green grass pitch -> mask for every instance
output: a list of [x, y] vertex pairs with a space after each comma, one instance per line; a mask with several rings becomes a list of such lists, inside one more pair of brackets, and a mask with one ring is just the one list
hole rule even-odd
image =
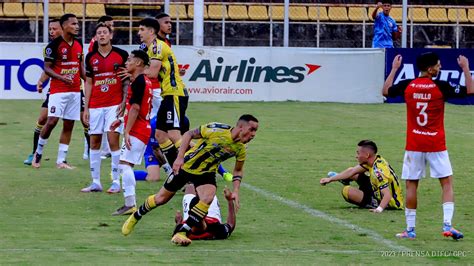
[[[190, 103], [188, 114], [193, 127], [213, 120], [233, 124], [242, 113], [253, 113], [261, 122], [256, 138], [249, 145], [243, 186], [241, 190], [241, 209], [237, 216], [237, 227], [230, 239], [222, 241], [194, 241], [190, 247], [177, 247], [170, 243], [175, 211], [180, 209], [182, 194], [178, 194], [168, 204], [153, 211], [140, 222], [131, 236], [121, 236], [120, 229], [125, 217], [112, 217], [111, 213], [124, 202], [122, 195], [109, 195], [105, 193], [84, 194], [78, 191], [90, 182], [88, 161], [82, 160], [83, 141], [82, 126], [77, 122], [67, 160], [78, 168], [74, 170], [56, 170], [54, 164], [57, 154], [58, 137], [61, 125], [55, 129], [46, 148], [42, 168], [38, 170], [23, 165], [23, 161], [31, 150], [33, 130], [41, 102], [1, 100], [0, 108], [0, 264], [153, 264], [157, 263], [178, 264], [265, 264], [372, 264], [376, 263], [457, 264], [474, 264], [473, 182], [474, 118], [473, 107], [447, 105], [445, 122], [448, 147], [454, 171], [456, 199], [454, 225], [465, 233], [465, 239], [456, 242], [441, 236], [442, 211], [440, 187], [437, 180], [425, 179], [420, 182], [417, 222], [417, 239], [413, 241], [398, 240], [393, 236], [405, 228], [404, 211], [386, 211], [378, 215], [353, 207], [343, 200], [340, 193], [342, 185], [336, 182], [322, 188], [318, 181], [330, 170], [339, 171], [356, 164], [355, 151], [357, 142], [362, 139], [372, 139], [378, 144], [380, 152], [400, 175], [405, 141], [405, 105], [374, 104], [370, 105], [289, 102], [275, 103]], [[156, 183], [139, 182], [137, 186], [137, 200], [140, 205], [146, 197], [160, 189], [161, 181]], [[109, 159], [102, 163], [102, 181], [105, 188], [109, 185]], [[224, 218], [227, 212], [221, 192], [226, 183], [218, 177], [218, 189]], [[230, 170], [234, 164], [230, 159], [225, 165]]]

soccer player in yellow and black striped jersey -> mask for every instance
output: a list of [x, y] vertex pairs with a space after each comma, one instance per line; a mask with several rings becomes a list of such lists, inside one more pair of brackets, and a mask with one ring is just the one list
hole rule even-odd
[[[153, 75], [157, 74], [161, 87], [161, 91], [162, 101], [157, 114], [156, 132], [155, 135], [162, 151], [170, 164], [172, 164], [176, 158], [177, 153], [181, 140], [181, 134], [180, 129], [183, 122], [188, 103], [188, 94], [180, 75], [178, 64], [174, 53], [169, 45], [165, 42], [158, 38], [154, 38], [151, 42], [146, 42], [148, 54], [151, 62], [150, 71]], [[162, 13], [159, 17], [158, 21], [152, 18], [145, 18], [140, 23], [140, 28], [151, 27], [155, 28], [155, 32], [159, 32], [160, 26], [159, 21], [163, 22], [165, 20], [171, 21], [169, 15]]]
[[[258, 120], [252, 115], [246, 114], [241, 116], [234, 127], [219, 123], [210, 123], [189, 131], [184, 134], [177, 158], [173, 166], [175, 176], [171, 175], [157, 194], [149, 196], [143, 205], [127, 219], [122, 228], [122, 232], [125, 236], [131, 233], [136, 223], [147, 213], [156, 207], [167, 203], [186, 183], [190, 182], [195, 186], [198, 197], [190, 204], [189, 217], [185, 223], [178, 225], [171, 241], [177, 245], [188, 246], [192, 241], [186, 236], [186, 232], [190, 231], [192, 227], [201, 224], [216, 193], [216, 184], [215, 175], [218, 164], [232, 157], [236, 158], [233, 174], [233, 197], [237, 210], [239, 206], [239, 191], [243, 173], [243, 167], [246, 157], [246, 144], [255, 137], [258, 126]], [[192, 139], [199, 139], [198, 143], [188, 151], [187, 150]]]
[[[321, 186], [335, 181], [359, 178], [364, 178], [364, 173], [368, 171], [370, 178], [371, 189], [357, 189], [348, 185], [344, 187], [342, 193], [344, 198], [349, 202], [362, 207], [370, 206], [372, 212], [381, 213], [385, 208], [402, 210], [403, 206], [403, 197], [398, 178], [394, 171], [386, 160], [381, 156], [377, 154], [377, 146], [373, 141], [367, 140], [363, 140], [358, 143], [358, 148], [356, 154], [356, 158], [359, 164], [331, 177], [323, 178], [320, 180]], [[373, 199], [379, 206], [374, 206]]]

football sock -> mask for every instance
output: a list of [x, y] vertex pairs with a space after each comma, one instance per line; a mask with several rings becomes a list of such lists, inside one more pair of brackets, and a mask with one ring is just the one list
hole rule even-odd
[[181, 145], [181, 139], [180, 139], [175, 142], [177, 143], [174, 143], [174, 146], [177, 148], [175, 149], [179, 149], [179, 148]]
[[190, 229], [191, 227], [199, 225], [207, 214], [209, 209], [210, 205], [207, 204], [201, 201], [199, 201], [196, 205], [191, 208], [190, 209], [188, 213], [188, 218], [186, 222], [186, 224]]
[[166, 163], [161, 166], [165, 172], [167, 176], [168, 177], [173, 174], [173, 170], [171, 166], [166, 162]]
[[142, 204], [134, 214], [134, 216], [137, 220], [141, 219], [141, 217], [152, 210], [157, 207], [157, 206], [154, 199], [155, 195], [151, 195], [149, 196], [148, 196], [144, 203], [145, 204]]
[[219, 165], [218, 169], [218, 173], [222, 176], [227, 172], [229, 172], [221, 165]]
[[41, 131], [44, 125], [41, 125], [37, 123], [35, 128], [34, 130], [33, 147], [33, 152], [32, 152], [33, 154], [36, 150]]
[[136, 182], [137, 181], [145, 181], [147, 176], [147, 172], [143, 170], [134, 170], [134, 174]]
[[49, 139], [44, 139], [40, 137], [39, 136], [38, 143], [36, 150], [36, 154], [37, 153], [41, 155], [43, 154], [44, 146], [47, 144], [48, 140]]
[[135, 205], [135, 189], [136, 183], [133, 170], [131, 166], [129, 165], [123, 164], [119, 164], [119, 169], [120, 173], [122, 176], [123, 189], [123, 193], [125, 198], [125, 205], [130, 207]]
[[92, 150], [91, 148], [90, 152], [90, 156], [89, 158], [90, 164], [90, 168], [91, 176], [93, 180], [94, 183], [98, 185], [101, 185], [100, 180], [101, 161], [100, 154], [100, 150]]
[[[114, 183], [120, 184], [120, 175], [118, 170], [120, 158], [120, 150], [116, 150], [118, 151], [112, 151], [111, 154], [111, 167], [112, 179]], [[99, 159], [100, 157], [101, 152], [99, 149]]]
[[177, 157], [177, 152], [178, 152], [174, 144], [168, 139], [167, 141], [162, 144], [160, 144], [160, 148], [163, 154], [166, 158], [169, 164], [172, 165]]
[[56, 163], [59, 164], [65, 162], [67, 157], [68, 149], [69, 145], [60, 143], [59, 146], [58, 150], [58, 154]]
[[407, 231], [410, 231], [415, 229], [416, 219], [416, 209], [410, 209], [406, 208], [405, 211], [407, 227]]
[[87, 143], [88, 148], [89, 150], [90, 144], [90, 137], [89, 132], [88, 134], [89, 129], [88, 127], [84, 127], [84, 136]]
[[443, 204], [443, 220], [444, 224], [452, 225], [451, 224], [454, 211], [454, 202], [446, 202], [444, 203]]

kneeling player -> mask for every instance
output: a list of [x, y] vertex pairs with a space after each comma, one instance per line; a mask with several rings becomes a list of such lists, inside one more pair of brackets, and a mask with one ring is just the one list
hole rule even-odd
[[[344, 187], [342, 192], [345, 199], [349, 202], [362, 207], [369, 207], [371, 212], [380, 213], [386, 208], [393, 209], [403, 209], [403, 197], [399, 183], [398, 178], [392, 168], [384, 158], [377, 154], [377, 146], [373, 141], [367, 140], [363, 140], [358, 143], [358, 148], [356, 154], [356, 158], [359, 164], [340, 173], [320, 180], [320, 185], [325, 185], [334, 181], [358, 178], [359, 179], [360, 190], [348, 185]], [[364, 174], [367, 170], [370, 174], [369, 180], [371, 185], [372, 191], [368, 190], [367, 185], [364, 185]]]
[[[236, 224], [236, 216], [234, 204], [231, 191], [226, 187], [224, 190], [224, 195], [228, 203], [228, 214], [226, 223], [224, 225], [222, 222], [219, 204], [217, 197], [215, 195], [211, 204], [207, 215], [200, 225], [193, 227], [191, 231], [187, 232], [187, 237], [192, 240], [204, 240], [227, 239], [231, 234], [235, 228]], [[196, 193], [194, 185], [188, 184], [186, 187], [185, 194], [183, 197], [183, 216], [180, 211], [176, 213], [175, 220], [177, 227], [185, 223], [189, 217], [188, 212], [193, 206], [199, 202]]]

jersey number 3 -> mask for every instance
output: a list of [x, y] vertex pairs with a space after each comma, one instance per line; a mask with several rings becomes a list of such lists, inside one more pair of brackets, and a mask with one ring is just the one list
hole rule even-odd
[[416, 106], [417, 109], [421, 109], [416, 119], [417, 122], [419, 126], [426, 126], [428, 122], [428, 113], [427, 115], [426, 110], [428, 107], [428, 103], [426, 102], [418, 102], [417, 101]]

